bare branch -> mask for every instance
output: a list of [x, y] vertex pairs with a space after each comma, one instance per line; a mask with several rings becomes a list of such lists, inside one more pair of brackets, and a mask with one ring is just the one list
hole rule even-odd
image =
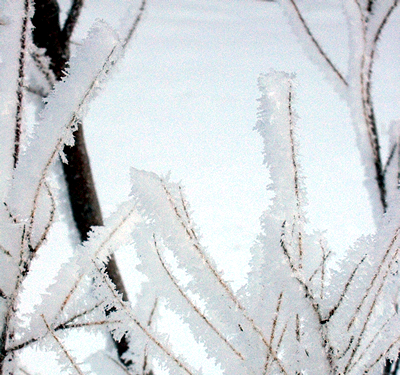
[[61, 35], [62, 42], [64, 46], [64, 54], [66, 54], [65, 48], [66, 49], [67, 49], [73, 32], [76, 25], [82, 9], [84, 1], [82, 0], [73, 0], [73, 2], [70, 8], [67, 18], [65, 22], [62, 30]]

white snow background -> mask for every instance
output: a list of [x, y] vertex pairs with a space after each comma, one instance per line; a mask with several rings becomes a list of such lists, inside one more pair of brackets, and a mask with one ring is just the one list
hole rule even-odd
[[[146, 13], [123, 59], [100, 95], [91, 103], [89, 112], [84, 121], [84, 130], [99, 198], [105, 217], [127, 198], [130, 191], [130, 166], [166, 175], [171, 171], [171, 180], [182, 182], [193, 211], [193, 218], [200, 230], [203, 244], [218, 264], [226, 279], [236, 288], [245, 283], [249, 250], [260, 230], [259, 218], [270, 200], [265, 187], [269, 184], [267, 168], [263, 166], [262, 139], [253, 129], [256, 122], [259, 93], [256, 82], [259, 75], [272, 69], [296, 73], [297, 81], [295, 108], [299, 116], [300, 158], [307, 188], [309, 229], [325, 230], [328, 243], [335, 252], [342, 253], [360, 236], [374, 231], [371, 209], [363, 182], [363, 170], [348, 107], [319, 68], [310, 61], [277, 3], [252, 0], [148, 0]], [[387, 160], [386, 135], [391, 121], [400, 118], [399, 92], [400, 72], [398, 65], [400, 58], [400, 12], [399, 7], [392, 16], [382, 35], [373, 74], [373, 96], [382, 144], [383, 160]], [[348, 48], [347, 25], [340, 0], [298, 0], [298, 4], [312, 31], [327, 53], [343, 73], [347, 71]], [[132, 2], [127, 0], [86, 0], [80, 24], [73, 39], [77, 44], [97, 17], [120, 29], [121, 19]], [[116, 254], [128, 288], [141, 284], [128, 250]], [[62, 0], [62, 4], [68, 8], [69, 0]], [[139, 0], [132, 4], [138, 8]], [[217, 373], [211, 368], [207, 373]]]

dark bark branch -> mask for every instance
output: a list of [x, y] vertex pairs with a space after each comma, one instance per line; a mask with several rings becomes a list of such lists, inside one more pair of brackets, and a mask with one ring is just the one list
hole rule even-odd
[[[103, 219], [99, 204], [83, 135], [82, 123], [75, 133], [75, 146], [63, 148], [69, 164], [63, 164], [63, 168], [73, 214], [74, 220], [82, 241], [86, 240], [90, 231], [93, 226], [103, 226]], [[83, 0], [74, 0], [63, 29], [61, 29], [59, 18], [59, 7], [56, 0], [35, 0], [35, 13], [32, 21], [35, 27], [33, 35], [34, 42], [37, 47], [46, 49], [46, 55], [51, 58], [50, 67], [58, 80], [62, 79], [69, 56], [69, 42], [83, 5]], [[117, 290], [122, 294], [123, 300], [128, 301], [128, 296], [116, 263], [114, 256], [112, 255], [107, 266], [107, 273], [116, 286]], [[131, 364], [122, 360], [122, 356], [129, 349], [129, 344], [125, 335], [120, 342], [115, 342], [121, 361], [126, 365]]]
[[71, 37], [80, 15], [84, 2], [84, 0], [74, 0], [69, 11], [68, 15], [63, 27], [61, 35], [62, 43], [63, 48], [69, 52], [69, 45]]

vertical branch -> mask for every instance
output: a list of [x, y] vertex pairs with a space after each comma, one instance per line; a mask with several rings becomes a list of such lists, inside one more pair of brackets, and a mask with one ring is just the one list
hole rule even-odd
[[18, 161], [20, 150], [21, 135], [22, 129], [22, 109], [25, 68], [27, 36], [28, 30], [28, 19], [30, 7], [30, 0], [24, 0], [24, 15], [22, 21], [22, 26], [20, 42], [20, 49], [18, 74], [17, 95], [17, 103], [15, 119], [14, 144], [14, 152], [13, 156], [14, 162], [13, 166], [16, 167]]
[[362, 6], [358, 0], [354, 0], [359, 11], [362, 25], [362, 34], [364, 49], [360, 64], [360, 78], [362, 106], [363, 114], [372, 154], [375, 173], [375, 177], [379, 192], [383, 212], [387, 211], [387, 193], [384, 169], [381, 157], [379, 137], [377, 127], [376, 117], [375, 116], [371, 90], [372, 84], [372, 74], [377, 44], [384, 27], [392, 13], [398, 4], [398, 0], [394, 0], [392, 5], [383, 18], [372, 40], [372, 44], [368, 53], [367, 46], [368, 42], [367, 38], [368, 22], [372, 12], [374, 1], [369, 1], [367, 9], [368, 16], [365, 16]]
[[321, 282], [320, 299], [322, 300], [324, 296], [325, 277], [325, 270], [327, 257], [326, 252], [325, 246], [323, 245], [322, 241], [320, 241], [320, 245], [322, 250], [322, 254], [323, 260], [322, 258], [321, 273]]
[[296, 200], [297, 211], [298, 231], [298, 240], [299, 262], [299, 269], [302, 269], [303, 256], [303, 252], [302, 233], [299, 227], [301, 220], [301, 201], [300, 196], [299, 175], [297, 162], [296, 158], [296, 154], [294, 134], [293, 110], [292, 107], [292, 86], [291, 82], [289, 86], [288, 101], [289, 123], [290, 140], [291, 152], [291, 157], [293, 166], [294, 174], [294, 189]]
[[61, 34], [61, 43], [66, 55], [69, 55], [69, 46], [71, 37], [77, 23], [83, 6], [84, 0], [74, 0], [71, 6], [66, 20], [63, 27]]
[[[283, 292], [281, 292], [278, 298], [277, 306], [276, 307], [270, 335], [270, 343], [271, 347], [272, 347], [274, 339], [275, 339], [275, 332], [279, 317], [283, 296]], [[264, 370], [263, 374], [265, 375], [267, 373], [270, 360], [270, 353], [268, 352], [266, 357], [266, 361], [264, 366]], [[279, 351], [277, 347], [276, 352]]]

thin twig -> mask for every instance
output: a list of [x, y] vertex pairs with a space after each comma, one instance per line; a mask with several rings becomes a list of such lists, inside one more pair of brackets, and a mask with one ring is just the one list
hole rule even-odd
[[344, 84], [344, 86], [348, 86], [348, 83], [344, 77], [339, 71], [327, 55], [318, 42], [311, 31], [311, 30], [306, 22], [299, 9], [295, 1], [296, 0], [289, 0], [292, 5], [297, 17], [303, 26], [306, 33], [310, 38], [312, 42], [316, 48], [318, 52], [327, 63], [339, 79], [342, 84]]
[[32, 375], [24, 369], [20, 367], [19, 366], [19, 370], [26, 375]]
[[[373, 60], [367, 59], [367, 23], [368, 21], [365, 16], [359, 0], [354, 0], [359, 10], [362, 26], [363, 48], [363, 53], [361, 58], [360, 73], [361, 97], [363, 113], [365, 123], [372, 154], [375, 171], [377, 185], [378, 187], [383, 212], [386, 212], [387, 208], [385, 174], [384, 176], [380, 150], [379, 138], [371, 93], [371, 80]], [[373, 59], [374, 53], [369, 57]], [[375, 47], [373, 44], [373, 51]]]
[[[366, 374], [383, 358], [389, 353], [391, 349], [397, 345], [400, 340], [400, 335], [395, 341], [391, 343], [391, 344], [385, 351], [381, 352], [374, 362], [366, 369], [364, 373]], [[393, 373], [396, 374], [397, 370]], [[398, 365], [396, 363], [397, 367], [398, 369]]]
[[375, 308], [376, 304], [386, 282], [388, 276], [392, 267], [396, 260], [400, 251], [400, 248], [397, 248], [387, 266], [386, 271], [382, 277], [382, 280], [374, 296], [374, 298], [364, 322], [363, 326], [359, 334], [354, 348], [353, 349], [348, 362], [345, 368], [344, 374], [345, 373], [350, 370], [350, 366], [352, 365], [352, 361], [355, 355], [360, 348], [362, 339], [367, 328], [367, 326], [370, 321], [370, 319]]
[[[80, 317], [81, 317], [88, 314], [103, 303], [103, 301], [90, 309], [83, 312], [74, 316], [68, 320], [60, 324], [53, 328], [55, 332], [63, 330], [70, 328], [73, 328], [74, 325], [78, 325], [80, 323], [71, 323], [74, 321]], [[35, 337], [21, 343], [17, 345], [11, 347], [7, 349], [10, 352], [14, 352], [23, 349], [28, 346], [33, 344], [43, 339], [43, 335], [39, 337]]]
[[22, 106], [23, 96], [24, 81], [25, 77], [26, 51], [28, 32], [28, 24], [30, 8], [30, 0], [24, 0], [24, 13], [22, 21], [22, 27], [20, 41], [20, 47], [18, 75], [17, 88], [16, 92], [17, 96], [17, 102], [15, 118], [14, 145], [14, 152], [13, 156], [14, 162], [14, 169], [18, 162], [19, 158], [21, 137], [22, 127], [22, 114], [23, 110]]
[[187, 373], [191, 375], [195, 374], [180, 360], [165, 346], [141, 323], [134, 315], [131, 309], [121, 300], [116, 291], [111, 281], [98, 267], [94, 261], [93, 262], [94, 267], [101, 276], [105, 284], [110, 291], [113, 297], [114, 303], [120, 306], [123, 311], [125, 311], [132, 321], [142, 332], [146, 337], [158, 347], [177, 365]]
[[368, 350], [374, 343], [378, 337], [388, 324], [390, 324], [392, 320], [397, 314], [395, 311], [386, 321], [380, 328], [381, 329], [377, 330], [375, 334], [363, 351], [358, 357], [356, 361], [354, 363], [349, 369], [351, 372], [351, 370], [354, 366], [357, 363], [361, 363], [361, 360], [367, 352]]
[[81, 274], [77, 279], [75, 282], [74, 286], [71, 288], [68, 294], [65, 298], [60, 308], [59, 315], [62, 313], [71, 297], [75, 291], [78, 287], [84, 275]]
[[147, 4], [147, 0], [142, 0], [141, 5], [139, 9], [139, 11], [130, 29], [129, 30], [127, 35], [124, 40], [122, 44], [123, 49], [125, 49], [127, 45], [132, 38], [136, 30], [138, 25], [142, 18]]
[[107, 357], [117, 365], [125, 374], [129, 375], [133, 375], [132, 373], [127, 370], [126, 366], [125, 366], [119, 361], [112, 357], [108, 354], [107, 353]]
[[170, 202], [171, 208], [176, 215], [180, 224], [183, 227], [184, 231], [191, 241], [191, 244], [206, 266], [219, 284], [220, 284], [236, 307], [242, 312], [244, 317], [250, 324], [252, 328], [259, 336], [265, 346], [270, 352], [280, 369], [284, 374], [288, 374], [281, 360], [277, 356], [275, 351], [265, 337], [263, 332], [257, 325], [254, 320], [236, 297], [228, 285], [223, 280], [206, 255], [197, 239], [197, 237], [192, 234], [193, 230], [189, 229], [179, 212], [171, 193], [166, 186], [163, 180], [160, 178], [160, 182], [167, 196], [168, 201]]
[[[33, 250], [34, 253], [36, 253], [46, 239], [51, 227], [54, 222], [55, 213], [56, 209], [56, 205], [54, 196], [50, 188], [46, 182], [45, 181], [45, 186], [47, 190], [47, 192], [51, 202], [51, 207], [48, 221], [45, 227], [41, 237], [36, 245]], [[31, 242], [31, 238], [28, 238], [29, 243]]]
[[387, 171], [388, 168], [393, 158], [398, 145], [398, 143], [395, 143], [392, 147], [388, 157], [386, 163], [384, 167], [383, 174], [386, 175]]
[[[296, 199], [297, 217], [297, 225], [300, 226], [302, 221], [301, 214], [301, 203], [300, 194], [299, 177], [298, 164], [296, 158], [296, 154], [294, 134], [294, 125], [292, 103], [292, 85], [290, 81], [289, 85], [288, 100], [288, 111], [289, 127], [289, 131], [291, 151], [291, 158], [293, 167], [294, 175], [294, 190]], [[302, 269], [303, 255], [303, 249], [302, 232], [298, 227], [298, 240], [299, 260], [298, 264], [300, 269]]]
[[58, 337], [56, 335], [54, 331], [47, 322], [43, 314], [41, 316], [45, 324], [48, 331], [60, 347], [64, 353], [67, 358], [70, 362], [72, 366], [76, 371], [79, 375], [84, 375], [84, 374], [75, 361], [69, 353]]
[[[65, 138], [61, 137], [56, 144], [46, 164], [41, 173], [41, 176], [34, 195], [33, 206], [30, 216], [29, 233], [31, 233], [35, 218], [36, 213], [38, 206], [38, 202], [41, 190], [45, 183], [47, 176], [49, 170], [60, 150], [62, 150], [64, 143], [64, 139]], [[98, 71], [72, 115], [70, 121], [66, 124], [65, 129], [72, 129], [78, 121], [78, 114], [86, 103], [92, 92], [96, 88], [98, 80], [102, 74], [107, 71], [106, 67], [108, 66], [115, 52], [117, 47], [115, 45], [109, 54], [106, 59], [101, 69]]]
[[354, 278], [357, 271], [360, 266], [364, 261], [366, 259], [366, 255], [365, 255], [356, 266], [352, 272], [344, 287], [339, 299], [332, 309], [330, 310], [328, 315], [326, 319], [324, 319], [324, 323], [327, 323], [335, 313], [336, 311], [340, 306], [347, 294], [347, 292]]
[[0, 251], [4, 253], [6, 256], [11, 257], [12, 257], [11, 253], [1, 245], [0, 246]]
[[[148, 347], [147, 342], [144, 349], [143, 363], [142, 368], [142, 375], [146, 375], [147, 371], [148, 359]], [[148, 327], [151, 327], [152, 322], [157, 306], [158, 302], [158, 298], [155, 298], [155, 301], [152, 310], [151, 310], [147, 324]], [[150, 374], [152, 374], [152, 372], [150, 369]]]
[[216, 334], [241, 360], [245, 360], [242, 354], [232, 346], [229, 342], [222, 334], [199, 309], [182, 289], [175, 278], [171, 273], [165, 263], [161, 256], [154, 234], [153, 235], [154, 247], [155, 247], [159, 260], [163, 268], [167, 274], [169, 278], [180, 294], [187, 302], [190, 306], [204, 321]]
[[398, 227], [397, 227], [389, 245], [387, 248], [385, 253], [381, 261], [378, 266], [378, 268], [371, 280], [369, 285], [366, 290], [360, 302], [357, 306], [355, 311], [348, 325], [347, 330], [349, 331], [352, 326], [353, 325], [358, 314], [360, 313], [361, 309], [365, 302], [378, 277], [381, 272], [383, 265], [384, 264], [398, 237], [400, 233], [400, 226]]
[[[35, 63], [36, 66], [45, 78], [49, 86], [49, 88], [53, 88], [56, 81], [56, 78], [52, 70], [49, 65], [48, 60], [49, 58], [42, 55], [35, 49], [35, 50], [30, 52], [32, 59]], [[43, 92], [41, 97], [45, 97], [48, 95]]]
[[[272, 324], [270, 338], [270, 344], [272, 347], [275, 336], [275, 332], [278, 320], [282, 302], [283, 294], [283, 290], [278, 297], [277, 305], [275, 310], [274, 317]], [[266, 358], [266, 362], [264, 366], [264, 374], [266, 374], [268, 369], [270, 357], [270, 353], [268, 351]]]

